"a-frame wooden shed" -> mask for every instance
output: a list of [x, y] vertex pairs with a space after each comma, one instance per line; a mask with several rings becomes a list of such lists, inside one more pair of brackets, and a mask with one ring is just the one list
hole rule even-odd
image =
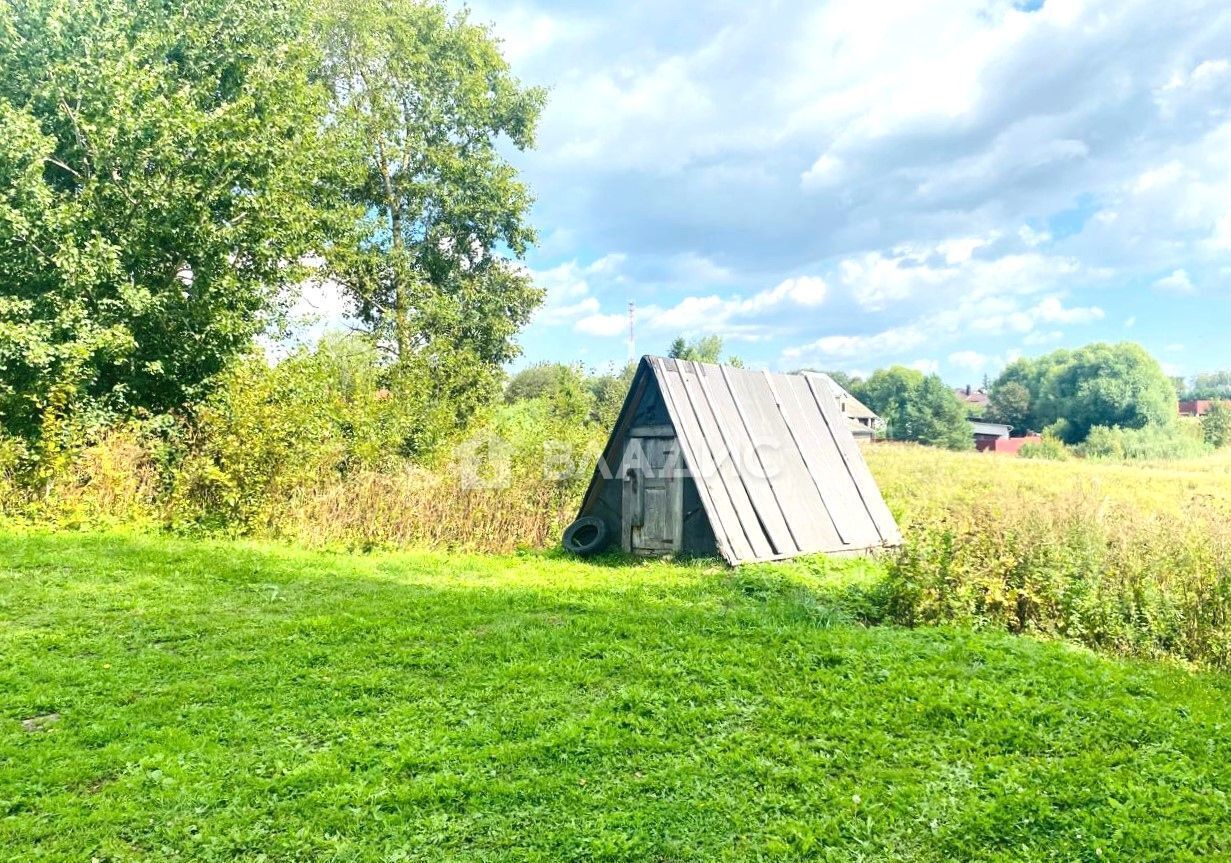
[[856, 554], [901, 544], [900, 534], [823, 375], [781, 374], [657, 357], [643, 357], [583, 502], [580, 515], [600, 518], [626, 551], [639, 554], [719, 554], [733, 565], [811, 553]]

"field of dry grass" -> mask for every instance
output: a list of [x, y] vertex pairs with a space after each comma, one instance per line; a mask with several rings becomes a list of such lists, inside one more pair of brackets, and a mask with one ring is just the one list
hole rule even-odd
[[1112, 652], [1174, 657], [1219, 667], [1231, 667], [1231, 455], [1174, 463], [1045, 462], [971, 454], [955, 454], [908, 446], [873, 446], [868, 459], [903, 529], [908, 544], [890, 563], [887, 584], [891, 617], [908, 624], [948, 623], [1064, 637]]
[[939, 507], [953, 511], [964, 506], [1001, 505], [1007, 509], [1038, 507], [1078, 496], [1147, 512], [1179, 514], [1198, 506], [1231, 515], [1231, 450], [1206, 458], [1166, 462], [1120, 462], [1073, 459], [1065, 461], [1035, 460], [971, 452], [957, 453], [908, 444], [876, 444], [864, 448], [865, 456], [891, 508], [906, 528]]

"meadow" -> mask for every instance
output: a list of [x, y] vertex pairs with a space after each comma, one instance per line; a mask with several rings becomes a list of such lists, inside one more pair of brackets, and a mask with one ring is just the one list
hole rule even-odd
[[0, 534], [0, 846], [6, 859], [53, 861], [723, 860], [1126, 861], [1224, 859], [1231, 854], [1231, 693], [1227, 676], [1157, 662], [1109, 658], [1070, 644], [946, 626], [917, 629], [862, 625], [859, 589], [877, 580], [866, 564], [809, 560], [732, 570], [707, 563], [578, 562], [555, 554], [477, 555], [438, 552], [326, 553], [247, 541], [187, 540], [136, 533], [35, 532]]
[[[942, 623], [1067, 639], [1111, 653], [1170, 658], [1217, 668], [1231, 667], [1231, 452], [1172, 462], [1013, 458], [903, 444], [873, 444], [863, 450], [883, 493], [903, 529], [907, 546], [877, 562], [883, 576], [868, 593], [869, 617], [913, 626]], [[80, 452], [38, 498], [26, 498], [0, 474], [0, 518], [12, 524], [94, 529], [118, 526], [179, 535], [272, 538], [306, 548], [365, 552], [410, 548], [503, 554], [554, 547], [576, 512], [599, 442], [591, 432], [574, 436], [561, 475], [543, 475], [543, 421], [514, 415], [516, 421], [490, 429], [511, 442], [508, 484], [465, 490], [449, 451], [429, 461], [338, 471], [335, 450], [289, 434], [280, 437], [258, 422], [261, 435], [239, 436], [212, 460], [188, 456], [169, 475], [158, 468], [156, 448], [121, 430]]]
[[1110, 652], [1175, 658], [1226, 669], [1231, 662], [1231, 458], [1227, 454], [1176, 462], [1047, 461], [939, 452], [921, 447], [875, 446], [866, 451], [873, 470], [904, 531], [907, 546], [888, 562], [886, 616], [905, 624], [946, 623], [1064, 637]]

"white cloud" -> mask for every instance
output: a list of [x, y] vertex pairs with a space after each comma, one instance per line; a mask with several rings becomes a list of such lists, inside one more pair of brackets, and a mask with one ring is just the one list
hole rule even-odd
[[1163, 291], [1179, 294], [1191, 294], [1195, 292], [1196, 288], [1187, 272], [1183, 269], [1176, 269], [1170, 274], [1155, 281], [1154, 287]]
[[[922, 345], [938, 346], [973, 337], [1002, 336], [1012, 334], [1030, 336], [1041, 323], [1075, 325], [1101, 320], [1106, 313], [1099, 307], [1066, 307], [1058, 296], [1048, 296], [1031, 305], [1021, 305], [1018, 297], [993, 295], [960, 302], [956, 307], [944, 309], [920, 317], [909, 323], [868, 334], [827, 335], [802, 345], [787, 348], [781, 354], [780, 365], [798, 365], [802, 362], [827, 368], [839, 361], [859, 357], [873, 363], [898, 362]], [[1012, 359], [988, 356], [967, 348], [951, 352], [948, 360], [954, 365], [974, 369], [980, 363], [989, 369], [1003, 365]], [[1062, 334], [1052, 329], [1026, 343], [1038, 344], [1060, 338]]]
[[843, 165], [842, 160], [827, 153], [822, 155], [814, 162], [810, 168], [801, 175], [801, 185], [807, 189], [817, 189], [831, 187], [840, 182]]
[[574, 330], [583, 334], [601, 337], [611, 337], [627, 334], [628, 320], [627, 315], [615, 314], [603, 314], [597, 313], [588, 315], [577, 320], [574, 325]]
[[909, 364], [909, 367], [927, 375], [936, 374], [939, 370], [939, 362], [933, 359], [928, 359], [924, 358], [915, 360]]
[[[793, 276], [785, 279], [772, 287], [747, 296], [736, 294], [726, 297], [715, 295], [687, 296], [668, 307], [653, 304], [636, 307], [637, 328], [685, 335], [714, 333], [743, 340], [764, 339], [770, 332], [764, 318], [777, 314], [792, 314], [793, 310], [812, 309], [824, 304], [829, 289], [824, 279], [816, 276]], [[578, 268], [571, 263], [555, 269], [564, 274], [554, 273], [545, 281], [558, 284], [555, 303], [539, 314], [539, 320], [547, 324], [572, 323], [575, 331], [586, 335], [611, 337], [627, 332], [627, 318], [625, 313], [603, 314], [597, 297], [589, 295], [589, 286], [575, 279]], [[583, 269], [587, 273], [618, 269], [619, 259], [613, 265], [608, 257]], [[713, 267], [706, 262], [689, 261], [684, 266]], [[581, 299], [565, 305], [559, 297]]]
[[1037, 230], [1027, 225], [1022, 225], [1018, 231], [1018, 236], [1025, 245], [1032, 248], [1049, 243], [1053, 240], [1051, 233], [1045, 230]]
[[737, 295], [725, 298], [714, 295], [686, 297], [670, 307], [649, 306], [638, 311], [638, 316], [647, 326], [657, 330], [690, 333], [702, 332], [752, 337], [756, 335], [756, 321], [773, 312], [793, 308], [816, 308], [825, 301], [828, 291], [827, 283], [821, 278], [814, 276], [795, 276], [784, 280], [772, 288], [766, 289], [747, 297]]
[[842, 360], [860, 357], [877, 357], [890, 356], [914, 349], [928, 342], [928, 334], [914, 326], [905, 326], [887, 329], [877, 333], [864, 335], [837, 335], [825, 336], [802, 346], [787, 348], [783, 353], [783, 359], [789, 363], [827, 366], [835, 360]]
[[1106, 278], [1106, 271], [1084, 271], [1079, 262], [1072, 258], [1028, 252], [982, 258], [974, 256], [977, 250], [995, 241], [997, 236], [960, 238], [926, 246], [899, 246], [889, 253], [873, 252], [843, 260], [838, 264], [841, 281], [856, 302], [869, 311], [879, 311], [903, 300], [923, 296], [942, 301], [955, 297], [973, 298], [986, 295], [1037, 292], [1080, 275], [1087, 279]]
[[1088, 323], [1102, 319], [1105, 315], [1104, 310], [1096, 306], [1086, 307], [1065, 308], [1059, 298], [1054, 296], [1045, 298], [1028, 312], [1036, 322], [1040, 322], [1067, 324], [1081, 324]]
[[[639, 321], [652, 333], [677, 328], [788, 342], [794, 351], [830, 349], [898, 361], [974, 348], [992, 360], [1006, 349], [997, 339], [1029, 346], [1123, 331], [1114, 321], [1137, 317], [1143, 338], [1156, 325], [1151, 306], [1165, 301], [1139, 286], [1181, 271], [1189, 284], [1212, 292], [1231, 246], [1231, 101], [1231, 7], [1223, 0], [1187, 0], [1183, 14], [1163, 15], [1147, 0], [1050, 0], [1028, 13], [1007, 0], [952, 0], [941, 9], [918, 0], [887, 0], [872, 13], [861, 0], [785, 1], [769, 17], [754, 5], [719, 5], [702, 14], [680, 2], [581, 7], [528, 5], [520, 0], [476, 0], [493, 11], [497, 32], [509, 32], [524, 79], [553, 86], [536, 152], [517, 157], [537, 195], [536, 218], [547, 233], [552, 265], [588, 249], [621, 248], [630, 253], [616, 274], [570, 272], [537, 320], [615, 334], [625, 298], [639, 298]], [[819, 307], [772, 292], [800, 271], [826, 280]], [[912, 331], [927, 334], [923, 343], [901, 348], [896, 339]], [[1068, 329], [1104, 322], [1097, 334]]]
[[816, 307], [823, 303], [827, 295], [828, 289], [824, 279], [814, 276], [801, 276], [786, 279], [773, 288], [761, 292], [738, 304], [739, 313], [753, 313], [788, 303], [806, 307]]
[[599, 312], [599, 300], [591, 294], [591, 281], [595, 279], [613, 279], [626, 257], [621, 254], [609, 254], [584, 265], [575, 260], [566, 262], [545, 270], [535, 271], [531, 269], [530, 274], [536, 285], [545, 290], [546, 294], [543, 306], [536, 312], [536, 321], [548, 325], [567, 324], [585, 316], [593, 315]]
[[974, 372], [982, 371], [988, 364], [990, 358], [976, 351], [970, 350], [963, 350], [949, 354], [948, 359], [949, 363], [953, 365]]

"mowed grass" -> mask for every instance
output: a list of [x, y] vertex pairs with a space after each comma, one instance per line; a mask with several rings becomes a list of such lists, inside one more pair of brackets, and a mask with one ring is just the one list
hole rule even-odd
[[[851, 589], [867, 573], [810, 563], [732, 571], [708, 564], [584, 564], [560, 558], [396, 554], [347, 557], [252, 545], [136, 536], [29, 534], [0, 535], [0, 860], [159, 860], [364, 861], [431, 860], [1200, 860], [1231, 858], [1231, 688], [1228, 677], [1163, 664], [1106, 659], [1063, 643], [942, 628], [908, 630], [851, 623]], [[22, 720], [53, 713], [61, 718], [43, 730], [24, 730]]]

